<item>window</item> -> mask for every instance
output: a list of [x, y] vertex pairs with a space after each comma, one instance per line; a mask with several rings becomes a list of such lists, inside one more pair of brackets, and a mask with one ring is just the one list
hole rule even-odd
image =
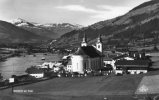
[[98, 48], [100, 48], [100, 45], [98, 45]]

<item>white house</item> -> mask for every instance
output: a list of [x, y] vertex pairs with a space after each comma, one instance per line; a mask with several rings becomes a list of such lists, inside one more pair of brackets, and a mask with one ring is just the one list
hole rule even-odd
[[51, 68], [52, 69], [55, 64], [56, 63], [50, 62], [45, 62], [43, 63], [41, 68]]
[[34, 77], [37, 78], [43, 78], [44, 76], [44, 71], [41, 69], [35, 69], [33, 70], [28, 73], [29, 75]]
[[68, 72], [72, 72], [72, 61], [70, 60], [67, 65], [66, 70]]
[[115, 62], [119, 60], [126, 60], [131, 61], [136, 59], [133, 57], [131, 57], [126, 54], [122, 55], [112, 58], [107, 57], [109, 56], [104, 57], [103, 62], [104, 62], [104, 66], [105, 68], [107, 64], [112, 66], [114, 71], [115, 70], [116, 70]]
[[102, 45], [101, 36], [98, 37], [96, 45], [96, 48], [92, 46], [88, 46], [87, 44], [87, 40], [85, 34], [82, 42], [81, 45], [75, 53], [76, 54], [73, 54], [71, 58], [72, 66], [72, 72], [77, 72], [81, 74], [83, 74], [89, 71], [97, 71], [101, 69], [102, 69], [103, 65], [103, 56], [102, 51], [103, 53]]
[[36, 77], [34, 78], [43, 78], [44, 77], [44, 73], [34, 73], [32, 74], [29, 75]]
[[104, 64], [104, 67], [106, 67], [106, 65], [110, 65], [114, 68], [112, 69], [115, 69], [115, 60], [114, 60], [110, 58], [109, 59], [105, 59], [103, 60]]
[[131, 57], [126, 54], [122, 55], [121, 55], [113, 58], [113, 60], [117, 61], [118, 60], [135, 60], [135, 58], [133, 57]]

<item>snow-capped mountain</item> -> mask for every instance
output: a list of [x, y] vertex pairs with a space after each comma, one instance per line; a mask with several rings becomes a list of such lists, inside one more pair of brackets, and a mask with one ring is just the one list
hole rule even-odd
[[25, 30], [14, 25], [10, 23], [3, 21], [0, 20], [0, 43], [38, 43], [42, 41], [40, 40], [48, 40], [48, 38], [42, 37], [32, 32]]
[[74, 30], [78, 30], [78, 29], [82, 28], [82, 26], [77, 24], [75, 25], [67, 23], [56, 24], [52, 23], [54, 24], [51, 23], [47, 24], [42, 24], [31, 22], [29, 22], [23, 19], [19, 18], [17, 19], [15, 19], [11, 21], [10, 22], [15, 25], [26, 30], [37, 34], [42, 36], [54, 39], [58, 38], [62, 35], [68, 32], [70, 32]]

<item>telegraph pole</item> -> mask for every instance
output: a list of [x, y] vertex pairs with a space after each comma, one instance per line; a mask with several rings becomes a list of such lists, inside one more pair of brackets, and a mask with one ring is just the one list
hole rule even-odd
[[158, 35], [159, 31], [154, 31], [152, 32], [154, 36], [154, 49], [157, 49], [158, 39]]

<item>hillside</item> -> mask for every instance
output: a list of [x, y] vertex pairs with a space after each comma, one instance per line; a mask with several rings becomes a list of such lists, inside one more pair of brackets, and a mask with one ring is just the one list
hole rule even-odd
[[36, 34], [25, 30], [17, 27], [9, 23], [4, 21], [0, 21], [0, 42], [3, 43], [31, 43], [40, 42], [42, 40], [46, 40], [46, 38], [40, 37], [42, 36], [36, 35]]
[[89, 43], [90, 44], [94, 43], [95, 42], [98, 35], [101, 34], [102, 34], [102, 36], [104, 44], [104, 48], [107, 48], [108, 44], [109, 46], [128, 45], [132, 45], [139, 46], [143, 45], [144, 38], [147, 39], [145, 44], [147, 45], [151, 45], [154, 44], [155, 40], [154, 37], [157, 37], [155, 33], [155, 32], [158, 33], [159, 29], [159, 1], [155, 0], [151, 0], [153, 1], [146, 2], [136, 7], [124, 15], [116, 18], [104, 21], [99, 22], [79, 30], [72, 31], [61, 36], [58, 40], [54, 46], [61, 47], [70, 47], [70, 45], [73, 46], [79, 46], [79, 44], [81, 41], [84, 33], [86, 33]]
[[37, 34], [38, 35], [48, 38], [54, 39], [58, 38], [62, 35], [73, 30], [77, 30], [81, 28], [83, 26], [79, 25], [75, 25], [67, 23], [55, 24], [49, 23], [51, 24], [41, 24], [37, 23], [29, 22], [23, 19], [19, 18], [17, 19], [15, 19], [11, 21], [11, 23], [17, 26], [26, 30]]

